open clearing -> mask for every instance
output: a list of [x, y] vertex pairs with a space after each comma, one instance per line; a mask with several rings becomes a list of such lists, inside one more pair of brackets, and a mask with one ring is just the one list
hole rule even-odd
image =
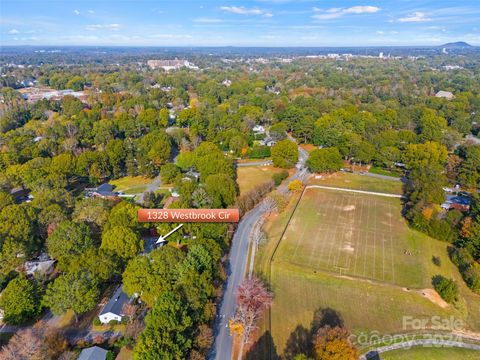
[[[309, 330], [315, 310], [330, 308], [339, 313], [350, 330], [357, 334], [367, 331], [377, 331], [381, 334], [388, 334], [413, 331], [402, 327], [403, 315], [421, 319], [429, 319], [433, 316], [453, 317], [463, 320], [467, 329], [474, 331], [480, 331], [480, 296], [473, 294], [464, 284], [456, 268], [448, 258], [447, 243], [435, 240], [410, 229], [401, 215], [401, 199], [341, 191], [312, 188], [306, 190], [287, 228], [274, 257], [271, 268], [271, 283], [275, 296], [271, 311], [271, 332], [276, 351], [282, 355], [290, 338], [299, 325]], [[432, 296], [431, 277], [437, 274], [455, 278], [465, 303], [463, 309], [459, 310]], [[259, 252], [257, 269], [261, 276], [268, 276], [268, 255], [287, 223], [288, 215], [282, 214], [271, 219], [265, 227], [270, 241]], [[314, 184], [341, 187], [339, 181], [349, 180], [357, 176], [365, 182], [360, 190], [396, 193], [392, 184], [398, 182], [349, 174], [345, 177], [335, 178], [327, 184], [314, 180]], [[442, 266], [438, 267], [432, 263], [432, 256], [440, 257]]]
[[242, 195], [260, 185], [267, 182], [272, 180], [272, 174], [280, 172], [284, 170], [271, 166], [253, 166], [251, 167], [237, 167], [237, 181], [240, 190], [240, 194]]
[[407, 350], [396, 350], [381, 354], [381, 360], [429, 360], [433, 359], [438, 360], [450, 360], [454, 359], [471, 360], [478, 360], [480, 357], [479, 351], [457, 348], [440, 348], [417, 347]]
[[336, 187], [376, 192], [396, 194], [401, 194], [403, 193], [402, 189], [403, 183], [400, 181], [380, 179], [372, 176], [348, 173], [346, 172], [336, 172], [338, 173], [322, 175], [322, 179], [313, 179], [310, 181], [310, 185], [319, 185]]
[[108, 182], [115, 187], [114, 191], [121, 191], [127, 194], [135, 194], [142, 193], [146, 190], [148, 185], [153, 181], [152, 179], [140, 176], [131, 177], [130, 175], [125, 177], [121, 178]]

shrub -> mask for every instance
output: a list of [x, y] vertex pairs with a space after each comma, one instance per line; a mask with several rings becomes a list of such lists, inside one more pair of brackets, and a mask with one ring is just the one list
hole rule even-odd
[[435, 263], [435, 265], [440, 267], [441, 265], [441, 261], [440, 257], [436, 256], [432, 256], [432, 261], [434, 265]]
[[441, 275], [437, 275], [432, 278], [432, 283], [435, 289], [444, 300], [449, 303], [455, 303], [458, 299], [458, 286], [453, 279], [448, 279]]
[[463, 279], [469, 288], [473, 291], [480, 294], [480, 265], [476, 263], [471, 254], [465, 249], [457, 249], [452, 247], [449, 251], [452, 262], [458, 267]]
[[254, 146], [248, 153], [248, 155], [250, 158], [257, 159], [265, 158], [270, 156], [271, 154], [270, 147], [266, 146]]
[[101, 324], [101, 322], [99, 318], [97, 316], [93, 321], [93, 325], [96, 326], [100, 326]]
[[289, 174], [288, 171], [284, 170], [282, 172], [273, 174], [272, 177], [272, 178], [274, 182], [275, 186], [279, 186], [282, 182], [284, 180], [288, 177]]

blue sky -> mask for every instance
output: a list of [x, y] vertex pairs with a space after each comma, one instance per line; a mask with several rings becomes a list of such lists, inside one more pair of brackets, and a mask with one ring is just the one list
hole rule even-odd
[[298, 0], [216, 1], [92, 0], [0, 0], [0, 45], [79, 45], [194, 46], [334, 46], [399, 45], [437, 45], [452, 41], [466, 41], [474, 45], [480, 45], [480, 0], [365, 0], [359, 1], [343, 0]]

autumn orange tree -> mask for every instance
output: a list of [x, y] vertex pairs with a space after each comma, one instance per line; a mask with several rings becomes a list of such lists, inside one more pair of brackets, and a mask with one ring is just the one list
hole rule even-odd
[[314, 347], [315, 359], [320, 360], [353, 360], [358, 359], [359, 356], [358, 351], [350, 342], [348, 338], [349, 334], [348, 330], [342, 327], [334, 327], [326, 326], [319, 329], [314, 340]]

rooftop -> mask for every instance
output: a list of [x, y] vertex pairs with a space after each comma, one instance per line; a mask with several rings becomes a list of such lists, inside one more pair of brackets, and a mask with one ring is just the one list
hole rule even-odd
[[105, 360], [107, 355], [108, 351], [104, 349], [97, 346], [87, 348], [83, 349], [79, 356], [77, 360]]
[[128, 295], [123, 292], [123, 290], [122, 286], [119, 286], [116, 290], [115, 292], [108, 302], [101, 311], [99, 315], [102, 315], [107, 313], [111, 313], [119, 315], [123, 315], [123, 305], [129, 301], [129, 299]]

